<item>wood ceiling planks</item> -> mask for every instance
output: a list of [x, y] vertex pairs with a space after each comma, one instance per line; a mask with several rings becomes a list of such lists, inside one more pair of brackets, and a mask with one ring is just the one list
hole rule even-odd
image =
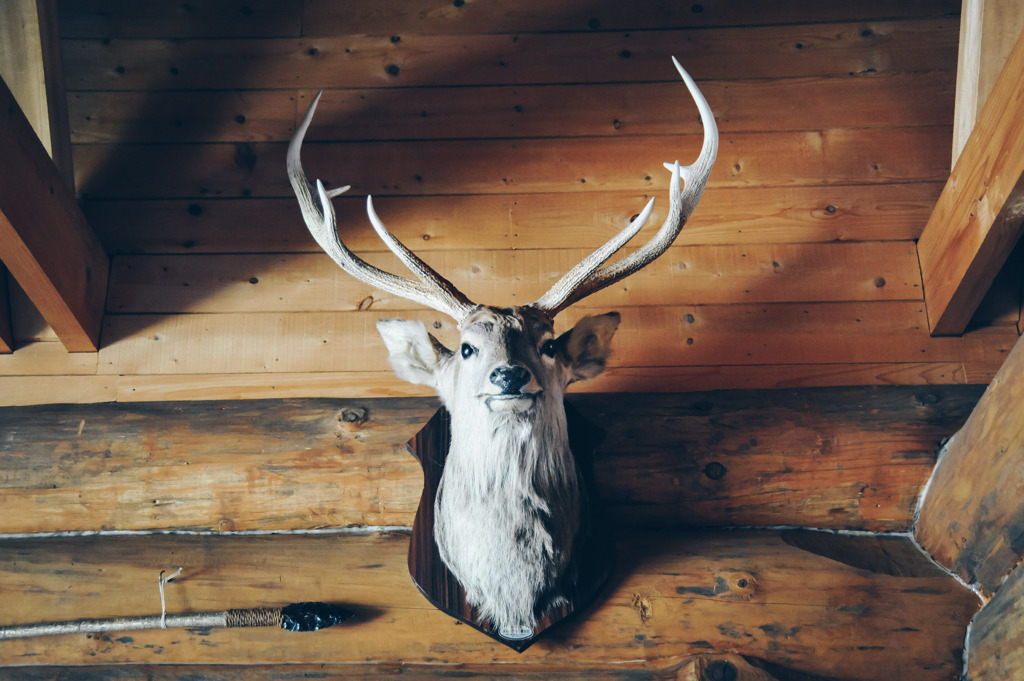
[[[656, 195], [656, 223], [668, 204], [664, 161], [693, 157], [699, 145], [700, 123], [667, 58], [673, 52], [694, 74], [715, 109], [724, 138], [719, 161], [695, 218], [663, 261], [580, 308], [618, 307], [640, 326], [621, 333], [612, 372], [590, 388], [680, 390], [695, 382], [708, 387], [988, 380], [1017, 335], [1009, 323], [938, 343], [927, 340], [914, 245], [948, 172], [959, 5], [951, 0], [838, 7], [813, 2], [680, 4], [655, 2], [627, 10], [612, 2], [449, 5], [297, 2], [166, 6], [95, 0], [59, 5], [82, 206], [115, 262], [97, 381], [123, 399], [153, 396], [300, 394], [304, 372], [312, 372], [307, 393], [421, 394], [389, 376], [372, 321], [405, 306], [332, 270], [303, 229], [282, 169], [285, 144], [312, 91], [328, 87], [304, 152], [308, 171], [330, 183], [355, 183], [353, 194], [335, 201], [344, 238], [359, 253], [382, 259], [358, 194], [372, 192], [385, 223], [484, 303], [534, 298], [577, 255], [598, 245]], [[23, 353], [8, 364], [31, 377], [33, 360]]]

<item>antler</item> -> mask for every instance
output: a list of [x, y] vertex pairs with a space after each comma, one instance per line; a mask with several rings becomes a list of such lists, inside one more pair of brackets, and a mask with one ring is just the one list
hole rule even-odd
[[347, 191], [350, 186], [327, 190], [318, 178], [314, 184], [309, 181], [301, 166], [300, 153], [302, 143], [322, 93], [317, 94], [291, 140], [287, 154], [287, 175], [298, 200], [305, 223], [311, 234], [324, 251], [347, 273], [374, 287], [427, 306], [444, 313], [461, 323], [476, 305], [455, 287], [414, 254], [387, 230], [374, 211], [371, 197], [367, 196], [367, 212], [375, 231], [389, 248], [421, 281], [410, 280], [379, 269], [360, 259], [345, 246], [338, 236], [336, 226], [336, 216], [330, 199]]
[[[641, 213], [625, 229], [563, 276], [549, 291], [532, 305], [546, 312], [552, 317], [570, 305], [636, 272], [665, 252], [678, 235], [700, 199], [717, 155], [718, 143], [718, 131], [712, 110], [692, 79], [673, 56], [673, 61], [698, 108], [704, 129], [704, 138], [701, 152], [694, 164], [681, 167], [678, 161], [664, 164], [672, 172], [669, 215], [658, 233], [641, 248], [611, 265], [601, 268], [603, 264], [641, 229], [652, 211], [654, 199], [650, 200]], [[680, 178], [685, 181], [685, 192], [680, 190]]]

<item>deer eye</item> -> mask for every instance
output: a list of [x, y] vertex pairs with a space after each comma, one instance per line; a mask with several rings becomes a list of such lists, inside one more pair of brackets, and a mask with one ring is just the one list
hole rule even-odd
[[551, 357], [554, 357], [557, 353], [558, 348], [556, 343], [553, 339], [549, 339], [543, 343], [540, 349], [541, 354]]
[[474, 355], [478, 354], [478, 349], [475, 347], [467, 343], [463, 343], [461, 346], [461, 354], [464, 359], [468, 359]]

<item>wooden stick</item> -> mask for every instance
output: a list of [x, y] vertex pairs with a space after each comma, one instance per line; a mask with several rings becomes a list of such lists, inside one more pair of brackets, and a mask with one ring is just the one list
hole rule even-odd
[[164, 570], [159, 573], [158, 584], [161, 606], [161, 615], [76, 620], [0, 627], [0, 640], [77, 633], [91, 633], [162, 628], [203, 628], [226, 627], [230, 628], [249, 627], [278, 626], [290, 631], [313, 631], [329, 627], [352, 618], [354, 613], [339, 606], [318, 602], [303, 602], [291, 604], [279, 609], [273, 608], [234, 609], [225, 611], [172, 615], [166, 614], [165, 585], [180, 575], [184, 569], [180, 567], [167, 577]]
[[291, 603], [283, 608], [259, 608], [172, 615], [155, 615], [98, 619], [83, 619], [70, 621], [7, 626], [0, 628], [0, 640], [75, 633], [88, 633], [165, 628], [193, 628], [279, 626], [290, 631], [313, 631], [329, 627], [352, 618], [355, 614], [339, 606], [318, 602]]

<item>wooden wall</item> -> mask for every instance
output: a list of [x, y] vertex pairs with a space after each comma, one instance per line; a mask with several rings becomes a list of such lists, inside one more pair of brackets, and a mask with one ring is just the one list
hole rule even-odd
[[[960, 5], [954, 0], [644, 2], [505, 0], [275, 0], [142, 3], [128, 0], [64, 0], [59, 12], [79, 199], [113, 262], [100, 352], [69, 355], [13, 288], [14, 353], [0, 356], [0, 405], [122, 401], [132, 405], [13, 407], [0, 413], [4, 516], [0, 521], [0, 589], [5, 623], [152, 612], [155, 572], [181, 564], [187, 570], [171, 591], [171, 610], [214, 609], [314, 598], [351, 605], [361, 615], [356, 626], [283, 645], [280, 632], [166, 631], [0, 644], [1, 678], [277, 678], [309, 673], [326, 678], [526, 674], [528, 678], [820, 679], [959, 678], [967, 625], [978, 597], [923, 557], [906, 534], [940, 442], [966, 419], [980, 386], [876, 387], [989, 382], [1019, 337], [1021, 279], [1009, 270], [967, 335], [930, 338], [916, 243], [948, 174]], [[353, 193], [336, 200], [342, 238], [374, 265], [394, 266], [362, 214], [365, 193], [397, 234], [481, 303], [527, 303], [658, 195], [657, 223], [668, 203], [664, 161], [691, 161], [700, 145], [701, 124], [668, 60], [675, 54], [707, 93], [722, 132], [722, 148], [704, 200], [675, 247], [646, 271], [564, 313], [566, 327], [585, 313], [616, 308], [624, 314], [609, 372], [581, 390], [651, 395], [576, 395], [573, 400], [610, 431], [596, 475], [620, 535], [617, 575], [594, 609], [518, 657], [429, 607], [409, 582], [403, 562], [421, 478], [402, 445], [437, 403], [391, 376], [373, 323], [383, 315], [421, 318], [450, 343], [452, 322], [346, 278], [307, 237], [284, 174], [284, 149], [314, 92], [326, 89], [305, 150], [307, 171], [333, 185], [353, 183]], [[1002, 613], [1017, 613], [1020, 570], [976, 629], [979, 655], [1003, 640]], [[750, 393], [652, 394], [727, 388], [798, 388]]]
[[989, 307], [979, 327], [960, 338], [929, 338], [915, 242], [948, 175], [960, 3], [950, 0], [845, 3], [649, 2], [405, 2], [293, 0], [178, 4], [93, 0], [59, 5], [78, 192], [87, 215], [114, 259], [100, 353], [67, 356], [15, 295], [16, 353], [0, 357], [0, 403], [425, 394], [391, 376], [372, 323], [383, 315], [423, 318], [451, 341], [451, 322], [340, 274], [305, 233], [283, 171], [284, 148], [312, 93], [326, 89], [304, 153], [309, 174], [355, 188], [336, 202], [343, 239], [372, 263], [393, 265], [364, 218], [364, 194], [373, 192], [380, 215], [397, 234], [474, 298], [487, 303], [529, 302], [657, 195], [656, 224], [667, 204], [666, 161], [694, 159], [700, 144], [701, 124], [668, 58], [674, 54], [690, 70], [711, 102], [722, 133], [721, 151], [705, 197], [674, 248], [645, 271], [564, 313], [565, 326], [588, 311], [621, 310], [623, 319], [609, 373], [581, 390], [638, 392], [726, 388], [988, 382], [1018, 335], [1019, 291]]
[[169, 613], [265, 606], [312, 600], [342, 604], [359, 614], [352, 623], [312, 635], [269, 629], [176, 629], [0, 641], [0, 680], [74, 679], [116, 678], [203, 681], [274, 678], [486, 678], [735, 681], [914, 680], [951, 681], [960, 675], [965, 634], [980, 599], [924, 556], [906, 536], [921, 487], [933, 466], [938, 445], [964, 422], [982, 390], [974, 386], [739, 391], [639, 396], [577, 395], [571, 402], [608, 432], [595, 460], [595, 476], [617, 539], [615, 574], [594, 604], [519, 654], [431, 607], [408, 578], [408, 531], [419, 498], [422, 475], [404, 446], [437, 406], [432, 398], [292, 400], [32, 406], [0, 409], [0, 492], [6, 512], [0, 518], [0, 625], [90, 617], [129, 616], [158, 612], [156, 578], [160, 570], [184, 567], [181, 577], [166, 586]]

